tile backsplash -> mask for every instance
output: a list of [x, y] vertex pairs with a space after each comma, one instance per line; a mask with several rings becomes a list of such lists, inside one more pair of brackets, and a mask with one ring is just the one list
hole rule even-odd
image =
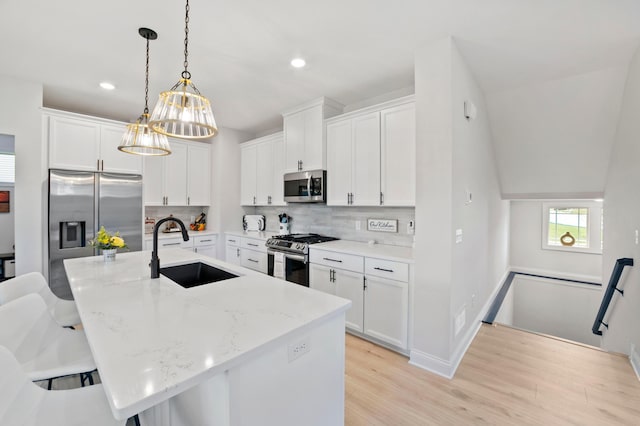
[[[208, 215], [208, 211], [208, 207], [194, 206], [145, 206], [145, 217], [150, 217], [155, 219], [156, 221], [171, 215], [183, 221], [187, 228], [193, 217], [194, 218], [196, 217], [202, 212]], [[207, 217], [207, 223], [208, 221], [208, 216]]]
[[[314, 233], [332, 236], [348, 240], [366, 242], [374, 239], [377, 243], [384, 244], [411, 247], [413, 243], [413, 235], [407, 234], [407, 225], [410, 220], [415, 220], [415, 208], [385, 207], [332, 207], [321, 204], [291, 204], [281, 207], [255, 207], [255, 214], [263, 214], [266, 218], [266, 230], [275, 232], [279, 231], [279, 224], [278, 215], [283, 212], [292, 217], [290, 225], [292, 233]], [[367, 231], [367, 219], [398, 219], [398, 233], [393, 233]], [[360, 221], [361, 230], [356, 230], [356, 221]]]

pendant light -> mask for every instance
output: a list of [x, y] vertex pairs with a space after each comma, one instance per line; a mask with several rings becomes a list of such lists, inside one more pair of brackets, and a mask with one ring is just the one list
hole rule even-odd
[[171, 154], [171, 152], [167, 137], [163, 134], [158, 133], [152, 130], [149, 126], [148, 91], [149, 81], [149, 40], [153, 40], [157, 39], [157, 33], [151, 29], [145, 28], [139, 28], [138, 32], [142, 37], [146, 39], [146, 60], [145, 83], [145, 106], [143, 114], [138, 118], [136, 122], [128, 125], [120, 146], [118, 146], [118, 150], [135, 155], [158, 156]]
[[168, 91], [162, 92], [150, 118], [149, 125], [154, 131], [170, 136], [187, 139], [203, 139], [215, 136], [218, 131], [213, 114], [210, 101], [200, 93], [191, 80], [191, 76], [188, 67], [189, 0], [186, 0], [185, 15], [184, 68], [179, 81]]

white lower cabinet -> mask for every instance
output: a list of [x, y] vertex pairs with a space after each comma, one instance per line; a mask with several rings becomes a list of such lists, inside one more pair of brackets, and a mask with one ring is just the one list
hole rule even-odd
[[353, 304], [346, 314], [346, 328], [402, 349], [408, 349], [408, 321], [409, 267], [407, 263], [371, 258], [349, 254], [312, 249], [310, 253], [310, 287], [314, 289], [351, 300]]
[[197, 236], [193, 238], [193, 252], [200, 254], [214, 258], [217, 258], [217, 235], [205, 235], [203, 236]]
[[363, 332], [363, 288], [364, 274], [339, 269], [331, 268], [326, 266], [310, 264], [310, 287], [314, 289], [338, 296], [352, 301], [352, 305], [346, 314], [346, 326], [355, 331]]
[[364, 320], [364, 333], [381, 340], [402, 348], [407, 348], [408, 316], [408, 283], [378, 277], [366, 276], [366, 289], [364, 293], [364, 305], [366, 309]]
[[241, 260], [240, 265], [247, 268], [266, 274], [267, 272], [267, 254], [261, 252], [245, 249], [241, 249]]

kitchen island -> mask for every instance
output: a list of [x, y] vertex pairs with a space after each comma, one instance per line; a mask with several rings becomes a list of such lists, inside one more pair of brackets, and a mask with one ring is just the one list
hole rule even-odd
[[345, 312], [352, 303], [347, 300], [319, 292], [181, 249], [169, 249], [161, 253], [161, 267], [200, 262], [231, 272], [239, 277], [190, 288], [184, 288], [162, 275], [157, 279], [150, 279], [149, 261], [151, 252], [119, 253], [115, 262], [104, 262], [101, 256], [66, 260], [65, 265], [71, 288], [114, 416], [122, 420], [139, 412], [143, 425], [338, 425], [344, 422], [344, 334]]

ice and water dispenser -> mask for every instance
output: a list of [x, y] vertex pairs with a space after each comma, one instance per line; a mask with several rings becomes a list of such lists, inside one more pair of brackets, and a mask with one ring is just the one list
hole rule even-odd
[[67, 222], [60, 222], [60, 248], [62, 249], [84, 247], [86, 246], [86, 221], [69, 221]]

